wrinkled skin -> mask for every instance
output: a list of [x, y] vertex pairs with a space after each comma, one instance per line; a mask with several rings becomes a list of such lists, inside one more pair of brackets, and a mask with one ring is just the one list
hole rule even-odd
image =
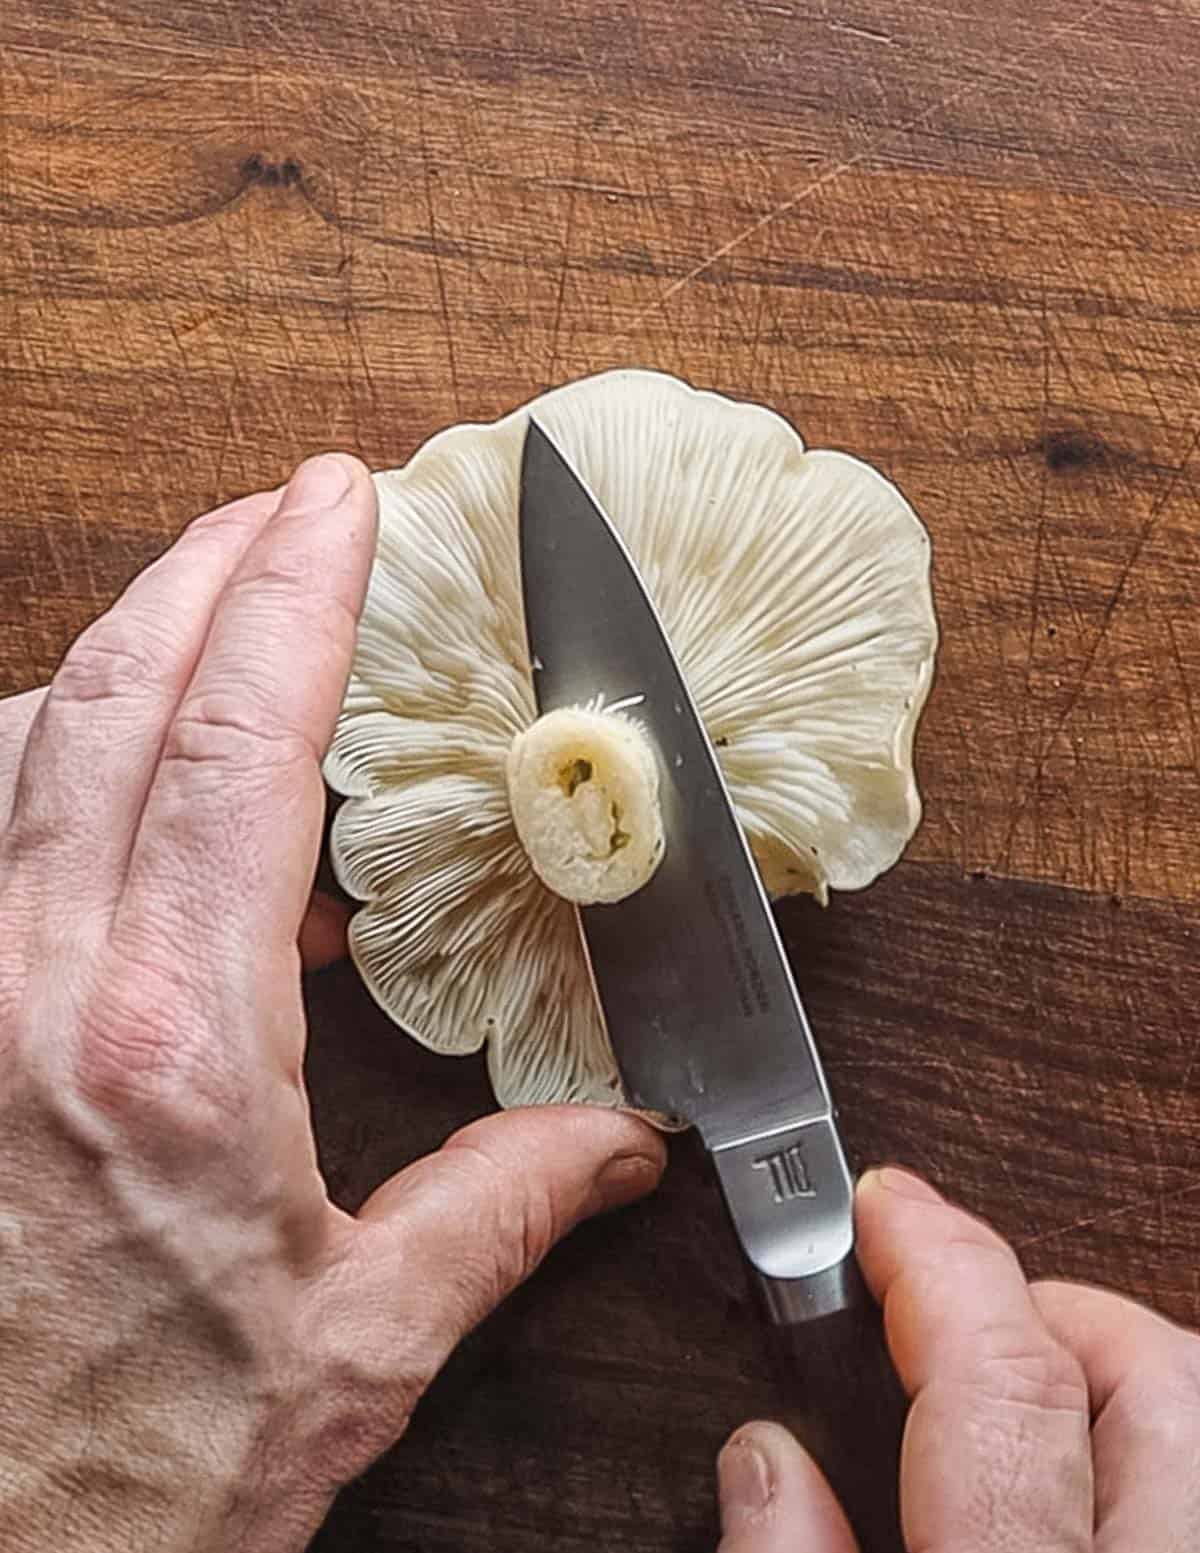
[[355, 1218], [331, 1206], [319, 1175], [302, 1079], [301, 949], [315, 962], [340, 952], [344, 923], [328, 900], [308, 907], [324, 807], [319, 765], [342, 696], [375, 535], [374, 490], [361, 465], [337, 456], [304, 464], [286, 490], [252, 497], [201, 518], [71, 648], [48, 690], [0, 702], [0, 1546], [7, 1552], [303, 1548], [337, 1489], [401, 1434], [414, 1403], [451, 1349], [581, 1216], [628, 1201], [656, 1183], [662, 1145], [640, 1121], [571, 1108], [486, 1118], [379, 1189]]
[[[947, 1202], [925, 1183], [903, 1171], [888, 1169], [865, 1176], [856, 1197], [859, 1256], [871, 1289], [884, 1304], [888, 1344], [912, 1402], [901, 1460], [902, 1519], [907, 1553], [1193, 1553], [1200, 1544], [1200, 1338], [1134, 1303], [1099, 1289], [1054, 1282], [1027, 1283], [1014, 1252], [989, 1226]], [[760, 1422], [737, 1431], [719, 1457], [723, 1534], [718, 1553], [856, 1553], [845, 1519], [817, 1468], [785, 1429]]]

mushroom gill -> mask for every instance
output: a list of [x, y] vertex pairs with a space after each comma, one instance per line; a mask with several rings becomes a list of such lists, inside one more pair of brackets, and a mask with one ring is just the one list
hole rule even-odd
[[381, 532], [349, 686], [325, 768], [330, 786], [347, 797], [335, 821], [331, 852], [342, 885], [363, 904], [351, 924], [351, 953], [369, 989], [392, 1019], [435, 1050], [467, 1053], [487, 1044], [491, 1081], [501, 1105], [577, 1100], [614, 1105], [623, 1099], [570, 902], [616, 899], [648, 878], [663, 849], [651, 753], [640, 730], [614, 713], [585, 708], [537, 719], [525, 640], [517, 541], [518, 478], [527, 416], [534, 412], [620, 530], [654, 599], [710, 735], [766, 885], [774, 895], [862, 888], [897, 860], [921, 818], [912, 760], [913, 733], [931, 681], [936, 647], [928, 534], [898, 491], [872, 468], [842, 453], [809, 450], [781, 417], [651, 372], [617, 371], [566, 385], [493, 424], [456, 426], [432, 438], [404, 468], [376, 475]]

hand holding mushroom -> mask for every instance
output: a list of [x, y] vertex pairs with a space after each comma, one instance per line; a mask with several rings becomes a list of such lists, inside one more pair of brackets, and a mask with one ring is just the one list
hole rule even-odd
[[374, 488], [355, 461], [333, 456], [303, 465], [285, 491], [254, 496], [199, 519], [70, 650], [49, 689], [0, 703], [0, 1542], [6, 1553], [126, 1550], [294, 1550], [305, 1546], [337, 1488], [398, 1437], [417, 1398], [453, 1346], [577, 1219], [648, 1190], [663, 1162], [656, 1134], [629, 1116], [575, 1107], [498, 1116], [473, 1126], [378, 1190], [355, 1218], [331, 1206], [318, 1171], [300, 1071], [305, 1037], [297, 944], [328, 958], [338, 929], [328, 910], [306, 914], [324, 808], [319, 766], [341, 699], [375, 538]]

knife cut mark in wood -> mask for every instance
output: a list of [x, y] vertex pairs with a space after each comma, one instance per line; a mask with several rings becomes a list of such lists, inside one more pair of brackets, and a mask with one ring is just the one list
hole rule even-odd
[[[644, 322], [656, 308], [663, 308], [679, 292], [764, 229], [842, 176], [868, 160], [892, 141], [924, 126], [932, 117], [956, 104], [977, 83], [969, 81], [961, 84], [947, 95], [904, 122], [889, 128], [856, 153], [824, 171], [777, 206], [766, 212], [669, 285], [653, 303], [634, 317], [629, 327], [632, 332]], [[1084, 30], [1107, 5], [1110, 0], [1097, 0], [1083, 16], [1057, 30], [1065, 36]], [[1045, 48], [1045, 41], [1040, 39], [1017, 57], [1012, 67], [1025, 63], [1034, 53]]]
[[1114, 616], [1130, 578], [1158, 524], [1185, 475], [1200, 442], [1200, 424], [1193, 432], [1186, 452], [1180, 464], [1171, 472], [1138, 533], [1103, 609], [1099, 625], [1066, 702], [1041, 746], [1030, 782], [1014, 806], [1007, 836], [996, 869], [1002, 871], [1011, 855], [1016, 832], [1043, 777], [1051, 748], [1079, 704], [1090, 675], [1110, 630]]

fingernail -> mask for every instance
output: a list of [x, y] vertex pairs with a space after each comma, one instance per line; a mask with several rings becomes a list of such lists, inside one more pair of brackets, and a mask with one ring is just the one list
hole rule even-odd
[[725, 1446], [718, 1458], [718, 1489], [723, 1533], [730, 1533], [762, 1514], [770, 1501], [771, 1479], [767, 1460], [761, 1451], [748, 1439], [736, 1439]]
[[881, 1189], [911, 1200], [929, 1203], [941, 1203], [945, 1200], [939, 1192], [922, 1178], [903, 1168], [889, 1165], [867, 1171], [860, 1180], [859, 1191]]
[[637, 1152], [615, 1156], [609, 1160], [596, 1177], [595, 1188], [599, 1203], [599, 1211], [608, 1211], [628, 1204], [643, 1196], [656, 1186], [661, 1174], [661, 1162]]
[[335, 507], [350, 489], [354, 464], [346, 455], [328, 454], [310, 458], [299, 465], [288, 483], [284, 500], [287, 506], [304, 509], [325, 510]]

